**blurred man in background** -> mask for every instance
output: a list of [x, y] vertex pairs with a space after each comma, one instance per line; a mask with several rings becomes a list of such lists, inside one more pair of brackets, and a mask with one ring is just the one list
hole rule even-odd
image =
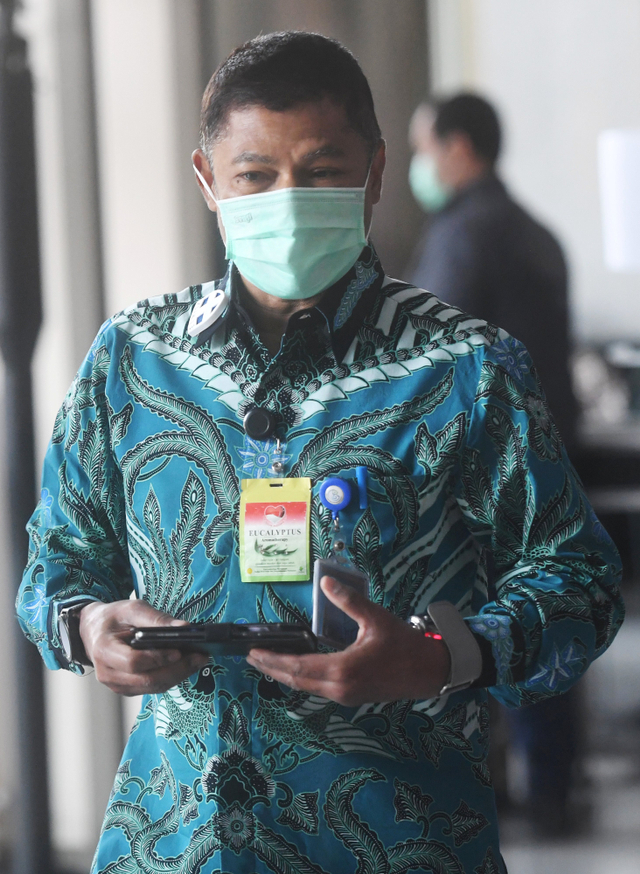
[[[574, 445], [577, 408], [570, 381], [567, 265], [561, 248], [554, 236], [513, 200], [495, 170], [502, 142], [500, 123], [494, 107], [476, 94], [460, 93], [446, 100], [418, 106], [412, 117], [409, 134], [413, 155], [409, 178], [412, 193], [431, 218], [414, 254], [407, 279], [449, 303], [505, 329], [529, 348], [560, 432], [569, 450]], [[498, 722], [506, 718], [513, 741], [523, 749], [528, 765], [527, 808], [536, 831], [541, 834], [567, 834], [574, 822], [568, 802], [579, 751], [577, 694], [573, 689], [570, 694], [497, 717]], [[498, 794], [506, 795], [506, 781], [496, 777]]]
[[569, 448], [573, 442], [577, 408], [571, 387], [568, 362], [569, 348], [567, 266], [558, 240], [513, 200], [495, 170], [502, 140], [499, 120], [493, 107], [481, 97], [463, 93], [433, 105], [421, 104], [415, 112], [410, 125], [410, 141], [414, 154], [409, 175], [412, 192], [423, 208], [431, 214], [431, 221], [416, 250], [408, 279], [445, 301], [501, 327], [523, 342], [533, 358], [561, 435]]

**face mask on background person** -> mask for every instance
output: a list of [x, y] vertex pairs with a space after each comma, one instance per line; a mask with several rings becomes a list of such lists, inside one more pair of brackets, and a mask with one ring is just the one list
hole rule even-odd
[[289, 188], [217, 200], [199, 171], [194, 167], [196, 174], [217, 205], [226, 236], [226, 257], [236, 265], [242, 276], [264, 292], [283, 299], [300, 300], [310, 298], [332, 285], [352, 267], [366, 244], [364, 217], [365, 186], [361, 188]]
[[429, 212], [436, 212], [442, 209], [451, 199], [452, 191], [441, 183], [438, 177], [435, 160], [430, 155], [415, 153], [411, 161], [409, 172], [409, 184], [413, 195], [423, 209]]

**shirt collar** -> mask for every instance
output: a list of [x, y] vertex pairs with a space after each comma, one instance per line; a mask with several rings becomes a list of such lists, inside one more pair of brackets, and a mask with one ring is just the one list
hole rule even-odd
[[[345, 275], [326, 291], [319, 304], [294, 314], [289, 321], [287, 336], [298, 328], [305, 330], [320, 327], [327, 331], [336, 360], [341, 362], [372, 306], [372, 298], [381, 288], [384, 278], [384, 271], [372, 243], [368, 242], [356, 262]], [[231, 264], [220, 285], [228, 292], [232, 308], [246, 326], [255, 332], [255, 326], [249, 314], [242, 306], [239, 299], [238, 285], [241, 280], [235, 265]]]

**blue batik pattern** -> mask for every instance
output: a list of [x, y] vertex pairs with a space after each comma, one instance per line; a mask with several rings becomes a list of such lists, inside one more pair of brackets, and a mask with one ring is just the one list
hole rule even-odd
[[278, 463], [285, 465], [291, 460], [291, 456], [284, 452], [285, 447], [275, 439], [269, 439], [264, 441], [254, 440], [245, 434], [244, 449], [236, 449], [237, 453], [242, 459], [242, 473], [245, 478], [261, 478], [273, 476], [273, 464]]
[[353, 312], [363, 293], [380, 277], [373, 255], [370, 261], [366, 266], [362, 261], [358, 261], [356, 268], [356, 276], [348, 284], [334, 318], [334, 328], [339, 329], [346, 323]]
[[[566, 689], [610, 643], [622, 619], [617, 552], [593, 515], [548, 414], [532, 363], [522, 346], [499, 330], [453, 309], [422, 290], [386, 278], [370, 249], [316, 309], [292, 319], [278, 354], [272, 359], [234, 302], [225, 326], [198, 347], [185, 331], [201, 287], [142, 302], [117, 316], [102, 330], [62, 405], [44, 465], [42, 499], [30, 521], [31, 552], [18, 600], [20, 622], [50, 668], [67, 667], [57, 635], [57, 615], [63, 606], [85, 597], [110, 602], [136, 594], [155, 607], [186, 620], [310, 622], [311, 583], [247, 584], [240, 582], [237, 552], [240, 479], [268, 470], [274, 448], [247, 444], [241, 419], [255, 403], [272, 411], [286, 445], [285, 475], [312, 478], [311, 545], [313, 557], [328, 557], [333, 539], [331, 515], [318, 500], [319, 484], [333, 474], [354, 481], [356, 466], [368, 468], [369, 500], [363, 511], [355, 498], [340, 516], [354, 563], [369, 576], [371, 599], [404, 619], [442, 598], [455, 603], [488, 653], [486, 686], [507, 705], [525, 704]], [[486, 761], [488, 737], [487, 690], [477, 688], [426, 701], [373, 702], [354, 709], [282, 686], [237, 658], [220, 658], [165, 693], [145, 697], [118, 770], [93, 867], [94, 874], [213, 874], [232, 870], [238, 874], [437, 871], [441, 874], [502, 874], [494, 801]], [[376, 281], [357, 295], [367, 277]], [[232, 272], [228, 290], [236, 300]]]

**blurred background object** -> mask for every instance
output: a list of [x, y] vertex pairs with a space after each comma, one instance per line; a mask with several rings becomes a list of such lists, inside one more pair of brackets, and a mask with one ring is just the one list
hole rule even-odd
[[610, 129], [600, 132], [598, 144], [599, 171], [604, 243], [604, 255], [607, 268], [612, 271], [640, 273], [640, 130]]
[[[399, 276], [421, 232], [423, 213], [409, 192], [408, 173], [411, 154], [405, 133], [415, 106], [431, 95], [471, 89], [487, 96], [505, 121], [506, 147], [501, 173], [513, 194], [560, 239], [571, 268], [570, 317], [577, 394], [585, 401], [575, 461], [627, 561], [630, 617], [611, 650], [589, 671], [585, 691], [585, 769], [577, 791], [594, 804], [588, 842], [563, 846], [532, 844], [521, 817], [505, 817], [505, 853], [512, 874], [599, 872], [607, 865], [620, 874], [637, 871], [640, 828], [640, 697], [638, 693], [638, 561], [632, 557], [640, 541], [640, 426], [632, 408], [631, 366], [621, 365], [620, 342], [633, 352], [640, 343], [640, 275], [609, 270], [604, 262], [597, 143], [601, 131], [640, 129], [640, 3], [636, 0], [527, 0], [137, 0], [21, 0], [15, 26], [27, 42], [34, 82], [43, 317], [33, 368], [37, 463], [39, 467], [58, 407], [102, 320], [129, 303], [219, 275], [223, 265], [216, 230], [192, 179], [190, 153], [197, 144], [199, 102], [204, 85], [218, 62], [241, 42], [261, 32], [293, 28], [316, 30], [341, 39], [359, 58], [370, 81], [390, 155], [383, 196], [372, 230], [388, 272]], [[58, 870], [86, 872], [134, 704], [123, 702], [94, 681], [58, 672], [45, 677], [52, 844]], [[0, 842], [5, 860], [14, 840], [12, 819], [19, 780], [15, 710], [0, 707]], [[16, 668], [12, 649], [14, 593], [8, 582], [1, 588], [0, 627], [0, 693], [5, 701], [16, 700]], [[0, 468], [0, 550], [8, 565], [8, 470]], [[506, 780], [514, 797], [526, 776], [521, 755], [511, 748], [506, 753]]]

